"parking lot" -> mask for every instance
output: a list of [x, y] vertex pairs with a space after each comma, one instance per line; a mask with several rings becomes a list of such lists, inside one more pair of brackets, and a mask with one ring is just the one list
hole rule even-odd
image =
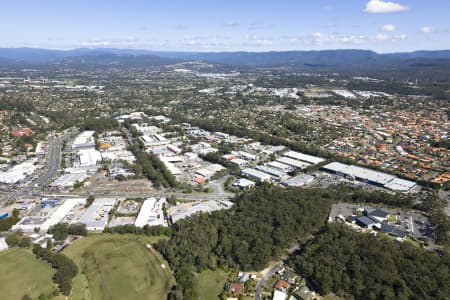
[[[433, 231], [427, 217], [420, 212], [412, 210], [388, 208], [384, 207], [379, 207], [388, 212], [391, 217], [389, 219], [388, 224], [392, 225], [399, 229], [404, 230], [412, 238], [416, 240], [423, 239], [425, 238], [430, 248], [434, 248]], [[329, 217], [329, 222], [334, 222], [341, 216], [345, 218], [354, 215], [362, 214], [365, 209], [375, 208], [375, 206], [344, 203], [333, 204]]]

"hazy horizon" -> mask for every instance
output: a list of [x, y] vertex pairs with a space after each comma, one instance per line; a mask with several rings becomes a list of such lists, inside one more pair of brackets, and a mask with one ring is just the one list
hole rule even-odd
[[420, 50], [431, 50], [450, 49], [450, 25], [447, 19], [450, 3], [442, 0], [429, 1], [413, 0], [358, 0], [343, 3], [336, 0], [322, 0], [304, 3], [284, 0], [265, 2], [251, 0], [243, 2], [232, 0], [225, 3], [201, 0], [187, 1], [107, 1], [103, 0], [67, 2], [48, 0], [33, 2], [23, 0], [4, 3], [0, 15], [0, 23], [5, 30], [0, 41], [3, 48], [21, 47], [65, 50], [83, 48], [139, 49], [157, 51], [201, 52], [226, 52], [245, 51], [249, 52], [331, 50], [350, 49], [371, 50], [378, 53], [409, 52]]
[[192, 53], [234, 53], [238, 52], [249, 53], [287, 52], [310, 52], [333, 51], [370, 51], [379, 54], [413, 53], [416, 52], [429, 52], [450, 51], [450, 47], [448, 48], [436, 49], [430, 50], [421, 48], [403, 51], [394, 51], [384, 52], [367, 49], [346, 48], [336, 49], [331, 48], [329, 49], [315, 49], [311, 50], [301, 49], [272, 50], [175, 50], [161, 50], [138, 48], [127, 48], [105, 47], [86, 47], [64, 48], [54, 48], [34, 47], [19, 46], [15, 47], [0, 47], [0, 49], [25, 49], [38, 50], [61, 51], [89, 50], [112, 50], [135, 51], [160, 52], [164, 52], [171, 53], [169, 52]]

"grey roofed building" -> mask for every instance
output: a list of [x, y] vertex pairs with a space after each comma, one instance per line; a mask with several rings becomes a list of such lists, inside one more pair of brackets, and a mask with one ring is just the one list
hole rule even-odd
[[276, 161], [272, 161], [272, 162], [267, 163], [267, 166], [277, 169], [283, 172], [290, 172], [294, 170], [295, 168], [289, 165], [281, 163], [281, 162]]
[[406, 236], [406, 232], [402, 230], [398, 229], [394, 227], [392, 231], [389, 233], [393, 236], [401, 238], [405, 238]]
[[363, 216], [356, 218], [356, 223], [360, 226], [366, 228], [372, 228], [375, 224], [379, 224], [376, 221], [366, 216]]
[[304, 169], [310, 166], [312, 164], [301, 161], [287, 157], [280, 157], [275, 160], [283, 164], [284, 164], [300, 169]]
[[374, 208], [376, 209], [368, 209], [365, 211], [365, 215], [371, 218], [381, 222], [385, 220], [386, 220], [389, 215], [389, 213], [379, 208]]
[[289, 177], [286, 173], [276, 169], [270, 167], [259, 165], [255, 166], [255, 169], [261, 171], [270, 175], [275, 179], [277, 179], [281, 180], [285, 178]]
[[384, 223], [381, 223], [379, 227], [378, 226], [374, 226], [377, 228], [381, 231], [386, 233], [395, 237], [401, 238], [405, 238], [406, 236], [406, 232], [395, 227]]

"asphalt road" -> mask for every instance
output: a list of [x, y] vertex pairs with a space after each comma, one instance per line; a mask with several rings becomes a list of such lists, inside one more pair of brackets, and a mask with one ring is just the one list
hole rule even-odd
[[[173, 196], [178, 199], [181, 199], [191, 201], [204, 201], [213, 200], [218, 201], [231, 199], [233, 197], [226, 195], [221, 195], [209, 194], [197, 193], [189, 194], [169, 192], [160, 191], [138, 192], [122, 192], [98, 192], [94, 193], [99, 197], [127, 198], [138, 198], [157, 197], [155, 198]], [[88, 196], [91, 192], [86, 191], [84, 192], [71, 193], [69, 192], [54, 192], [52, 193], [54, 197], [61, 196], [59, 197], [80, 196]]]
[[4, 195], [0, 202], [2, 204], [6, 202], [17, 198], [30, 197], [34, 194], [40, 193], [40, 189], [45, 189], [48, 185], [55, 177], [60, 167], [61, 161], [62, 144], [65, 138], [64, 135], [60, 137], [54, 137], [50, 139], [47, 150], [45, 166], [40, 172], [40, 176], [36, 179], [25, 186], [17, 188], [12, 192], [10, 192]]
[[279, 270], [283, 267], [283, 263], [284, 262], [280, 261], [270, 267], [270, 268], [261, 278], [256, 287], [254, 300], [261, 300], [262, 298], [262, 292], [267, 281]]
[[46, 187], [51, 181], [55, 176], [59, 169], [61, 164], [61, 158], [62, 146], [64, 137], [57, 137], [50, 140], [48, 147], [47, 155], [46, 160], [46, 165], [43, 174], [32, 184], [37, 185], [41, 187]]
[[[284, 255], [281, 259], [281, 260], [273, 264], [264, 274], [258, 282], [255, 290], [255, 294], [254, 299], [257, 300], [261, 300], [262, 298], [262, 292], [268, 280], [278, 271], [283, 268], [285, 258], [286, 260], [288, 256], [289, 255]], [[300, 243], [296, 243], [290, 247], [288, 250], [288, 254], [292, 254], [300, 248]]]

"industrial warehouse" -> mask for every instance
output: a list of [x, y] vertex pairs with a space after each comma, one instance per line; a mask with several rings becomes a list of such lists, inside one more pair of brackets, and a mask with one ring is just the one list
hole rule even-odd
[[[287, 151], [274, 160], [263, 164], [255, 164], [248, 160], [245, 160], [241, 153], [237, 151], [236, 155], [241, 155], [240, 158], [235, 158], [235, 154], [224, 157], [225, 158], [233, 158], [230, 162], [237, 159], [241, 160], [243, 166], [253, 165], [255, 167], [247, 167], [241, 170], [241, 175], [261, 183], [262, 182], [279, 182], [286, 186], [303, 186], [311, 183], [315, 178], [306, 174], [302, 174], [290, 180], [291, 172], [298, 170], [303, 170], [308, 167], [319, 164], [325, 161], [323, 158], [305, 154], [300, 152], [292, 151]], [[242, 187], [240, 183], [236, 185]], [[284, 151], [284, 148], [279, 149]]]
[[142, 206], [135, 222], [135, 227], [144, 227], [145, 225], [152, 226], [166, 226], [168, 225], [167, 221], [164, 216], [164, 212], [163, 209], [166, 203], [166, 198], [150, 198], [145, 200]]
[[328, 172], [345, 177], [350, 179], [367, 183], [390, 190], [397, 192], [410, 192], [414, 190], [417, 186], [416, 182], [401, 179], [393, 175], [388, 174], [353, 165], [349, 165], [337, 162], [333, 162], [322, 167], [322, 169]]
[[14, 166], [8, 170], [3, 172], [0, 172], [0, 183], [7, 184], [14, 184], [18, 183], [26, 178], [30, 175], [34, 173], [38, 167], [36, 159], [30, 159]]
[[12, 227], [12, 231], [32, 232], [34, 231], [47, 232], [50, 227], [63, 221], [66, 216], [78, 205], [85, 205], [87, 199], [81, 198], [77, 198], [61, 200], [62, 199], [48, 199], [44, 198], [38, 203], [34, 203], [31, 214], [23, 218], [15, 225]]
[[86, 224], [86, 229], [90, 231], [99, 232], [103, 231], [107, 225], [109, 218], [109, 212], [112, 210], [118, 199], [114, 198], [100, 198], [95, 200], [84, 213], [79, 220], [80, 223]]

